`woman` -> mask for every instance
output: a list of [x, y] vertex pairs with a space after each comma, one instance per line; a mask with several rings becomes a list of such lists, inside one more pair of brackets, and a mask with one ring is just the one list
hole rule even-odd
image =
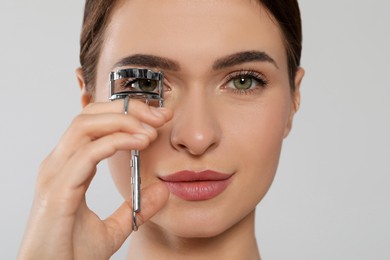
[[[282, 142], [290, 131], [294, 115], [299, 105], [299, 88], [304, 72], [299, 66], [301, 49], [301, 29], [299, 9], [296, 1], [179, 1], [136, 0], [124, 1], [87, 0], [81, 38], [81, 67], [77, 71], [81, 91], [82, 113], [76, 117], [54, 150], [42, 164], [37, 183], [36, 194], [29, 222], [19, 255], [20, 259], [109, 259], [131, 234], [128, 259], [260, 259], [254, 233], [255, 207], [264, 196], [271, 184], [277, 168]], [[108, 102], [108, 75], [114, 70], [134, 67], [146, 68], [164, 73], [165, 108], [154, 108], [135, 100], [130, 100], [128, 114], [124, 114], [124, 100]], [[102, 222], [86, 205], [85, 194], [96, 171], [96, 164], [105, 158], [109, 158], [110, 171], [125, 201], [111, 217]], [[132, 219], [130, 177], [130, 150], [141, 150], [142, 197], [141, 204], [142, 210], [137, 216], [138, 231], [132, 233]]]

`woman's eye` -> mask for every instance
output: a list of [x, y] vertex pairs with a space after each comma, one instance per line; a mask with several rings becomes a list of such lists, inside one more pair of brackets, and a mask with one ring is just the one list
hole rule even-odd
[[156, 80], [142, 79], [134, 79], [136, 80], [132, 80], [125, 83], [124, 87], [127, 88], [131, 88], [137, 90], [148, 92], [154, 92], [158, 86], [158, 82]]
[[124, 89], [129, 89], [135, 91], [139, 91], [152, 92], [156, 91], [156, 90], [158, 86], [158, 82], [157, 80], [143, 79], [134, 79], [132, 80], [128, 80], [124, 82], [121, 84]]
[[226, 86], [226, 87], [231, 89], [235, 91], [239, 91], [243, 93], [257, 89], [260, 89], [267, 86], [267, 82], [262, 76], [258, 75], [236, 75], [238, 76], [233, 76], [228, 82]]
[[253, 79], [251, 77], [245, 76], [241, 76], [232, 80], [234, 81], [232, 82], [234, 87], [235, 88], [239, 90], [245, 90], [249, 89], [253, 87]]

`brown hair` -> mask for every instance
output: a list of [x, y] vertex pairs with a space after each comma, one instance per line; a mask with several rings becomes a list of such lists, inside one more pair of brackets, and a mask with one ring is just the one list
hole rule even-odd
[[[80, 46], [80, 62], [82, 69], [87, 91], [93, 93], [96, 81], [96, 70], [97, 66], [105, 29], [107, 25], [111, 11], [119, 0], [86, 0], [84, 12], [83, 24], [81, 33]], [[261, 5], [265, 7], [275, 20], [280, 27], [284, 38], [288, 65], [290, 84], [292, 91], [296, 90], [294, 80], [296, 72], [300, 64], [302, 45], [302, 32], [301, 19], [299, 7], [297, 0], [259, 0]]]
[[104, 32], [108, 22], [111, 11], [118, 0], [86, 0], [84, 11], [84, 15], [80, 41], [80, 62], [87, 91], [93, 93], [96, 81], [96, 71], [102, 43], [103, 43]]

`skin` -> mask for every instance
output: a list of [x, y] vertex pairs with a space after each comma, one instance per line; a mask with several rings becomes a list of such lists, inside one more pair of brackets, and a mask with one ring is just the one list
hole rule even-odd
[[[260, 259], [254, 233], [254, 220], [255, 208], [269, 189], [276, 171], [283, 140], [291, 130], [292, 120], [299, 103], [299, 86], [304, 73], [300, 67], [295, 77], [296, 91], [292, 93], [289, 84], [285, 47], [278, 27], [264, 9], [254, 1], [220, 0], [181, 1], [134, 0], [122, 2], [114, 9], [106, 31], [97, 70], [96, 90], [93, 96], [86, 92], [81, 69], [77, 71], [82, 92], [81, 99], [84, 110], [73, 122], [57, 146], [42, 164], [38, 179], [35, 200], [19, 257], [23, 259], [107, 259], [117, 250], [131, 233], [131, 202], [130, 183], [129, 150], [141, 149], [142, 187], [146, 187], [141, 196], [140, 230], [131, 236], [129, 259], [176, 259], [181, 256], [187, 259]], [[107, 77], [120, 59], [135, 54], [153, 55], [174, 61], [181, 69], [163, 69], [158, 66], [141, 66], [164, 72], [166, 79], [166, 97], [165, 108], [153, 109], [138, 101], [131, 100], [129, 114], [123, 115], [123, 101], [107, 102], [108, 90]], [[172, 195], [158, 177], [184, 170], [200, 171], [208, 169], [232, 175], [231, 182], [224, 192], [210, 200], [189, 202]], [[113, 178], [125, 201], [111, 217], [102, 221], [86, 206], [85, 193], [96, 171], [96, 163], [108, 157]], [[236, 93], [235, 85], [226, 78], [233, 73], [242, 70], [259, 72], [267, 83], [265, 88], [255, 82], [252, 92]], [[222, 68], [213, 68], [216, 62], [230, 55], [246, 51], [265, 52], [273, 61], [249, 61]], [[143, 64], [135, 64], [129, 67], [138, 67]]]

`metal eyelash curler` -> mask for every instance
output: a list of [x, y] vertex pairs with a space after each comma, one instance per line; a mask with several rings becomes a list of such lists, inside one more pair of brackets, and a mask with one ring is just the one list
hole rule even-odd
[[[126, 69], [121, 69], [110, 73], [110, 94], [109, 99], [111, 100], [124, 99], [124, 111], [126, 115], [128, 111], [128, 103], [129, 99], [138, 99], [143, 101], [150, 106], [162, 107], [164, 102], [163, 95], [163, 86], [164, 76], [162, 72], [156, 72], [148, 69], [138, 68], [128, 68]], [[132, 199], [133, 215], [133, 230], [136, 231], [138, 230], [136, 213], [140, 212], [141, 208], [140, 201], [140, 186], [141, 182], [140, 171], [140, 152], [137, 150], [131, 150], [131, 162], [130, 160], [131, 171]]]

